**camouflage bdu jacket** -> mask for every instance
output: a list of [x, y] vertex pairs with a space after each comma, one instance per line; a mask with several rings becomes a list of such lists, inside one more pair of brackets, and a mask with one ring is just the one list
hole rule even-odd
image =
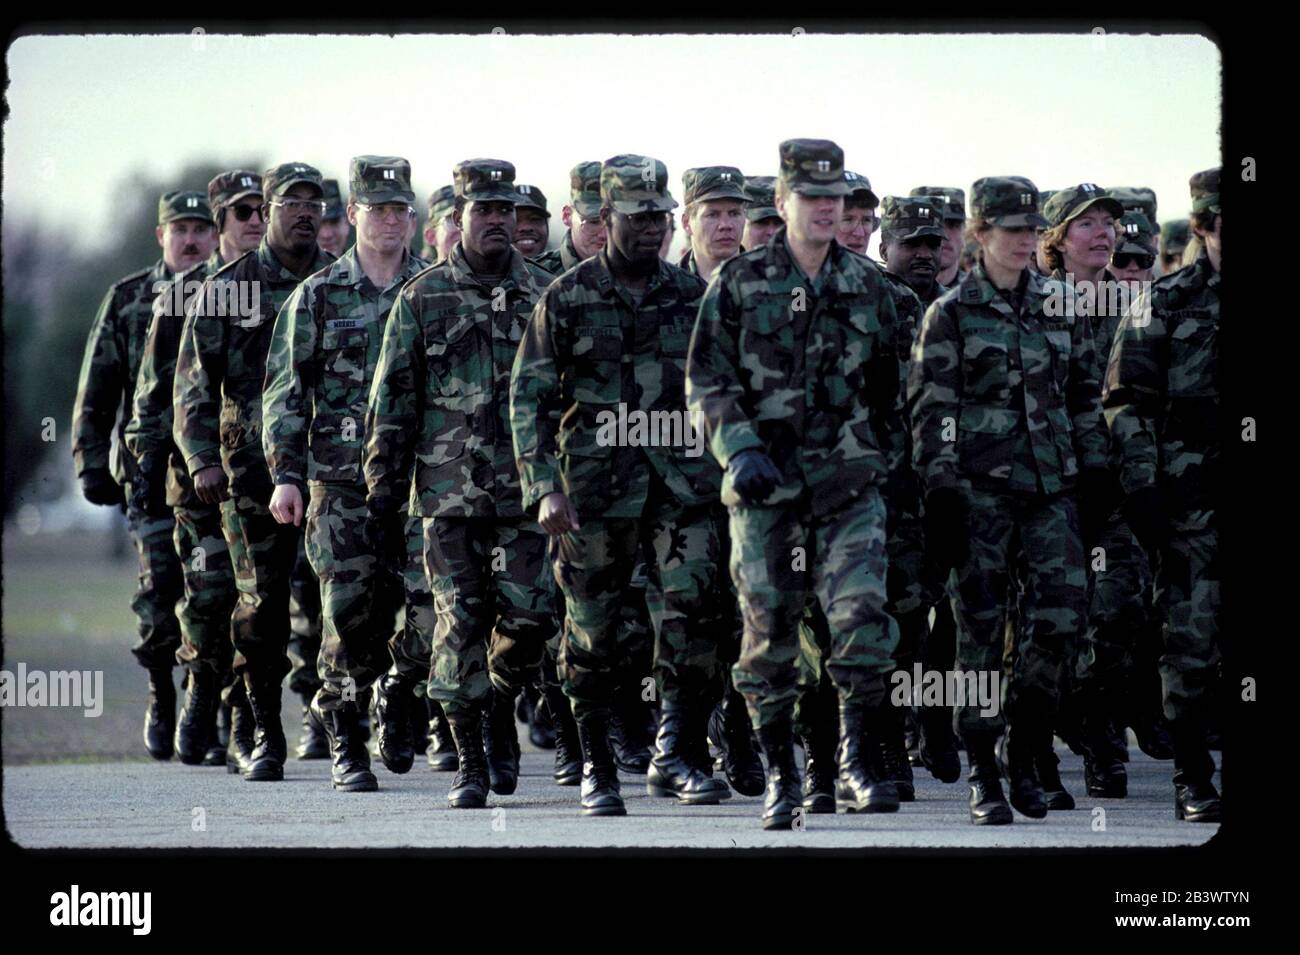
[[459, 242], [446, 260], [423, 271], [405, 286], [390, 312], [370, 394], [365, 431], [364, 474], [372, 498], [405, 494], [414, 456], [414, 485], [410, 491], [411, 513], [423, 517], [522, 517], [518, 475], [511, 445], [508, 403], [511, 368], [530, 313], [552, 277], [513, 250], [508, 277], [496, 288], [485, 285], [471, 271]]
[[[131, 417], [134, 389], [158, 284], [171, 281], [173, 274], [160, 258], [151, 268], [130, 274], [114, 284], [105, 297], [91, 327], [80, 373], [73, 413], [72, 442], [77, 477], [91, 469], [109, 469], [118, 484], [126, 484], [135, 472], [135, 464], [124, 443], [124, 428]], [[119, 439], [114, 445], [110, 437], [116, 427]]]
[[[819, 295], [814, 293], [791, 257], [782, 227], [764, 247], [734, 257], [719, 267], [703, 298], [690, 347], [686, 400], [701, 424], [714, 457], [723, 468], [740, 451], [753, 448], [766, 451], [783, 475], [783, 481], [765, 501], [765, 507], [796, 500], [809, 491], [812, 514], [825, 515], [840, 509], [869, 485], [883, 485], [901, 464], [904, 446], [895, 296], [875, 265], [832, 241]], [[740, 504], [728, 472], [722, 481], [722, 500], [728, 507]]]
[[365, 484], [361, 466], [367, 403], [377, 364], [389, 310], [403, 284], [429, 265], [407, 251], [401, 270], [387, 290], [379, 290], [366, 278], [354, 245], [335, 262], [304, 280], [281, 308], [273, 329], [262, 401], [262, 444], [273, 485], [328, 483]]
[[[203, 507], [194, 492], [193, 484], [180, 452], [173, 439], [173, 391], [175, 372], [185, 318], [185, 306], [178, 310], [174, 285], [179, 284], [183, 302], [186, 283], [201, 283], [221, 266], [218, 253], [173, 280], [173, 287], [161, 292], [154, 302], [153, 316], [148, 327], [135, 386], [131, 418], [125, 428], [125, 444], [137, 463], [167, 457], [166, 504], [172, 507]], [[185, 305], [192, 305], [195, 296]]]
[[638, 306], [613, 277], [605, 250], [552, 282], [533, 312], [511, 376], [510, 411], [514, 448], [523, 482], [523, 507], [533, 509], [546, 494], [562, 490], [582, 518], [640, 518], [648, 495], [652, 470], [684, 507], [705, 503], [718, 498], [718, 468], [704, 455], [698, 434], [692, 442], [684, 399], [687, 347], [704, 283], [679, 268], [661, 261]]
[[900, 440], [902, 446], [901, 461], [891, 469], [887, 485], [889, 493], [905, 514], [915, 515], [920, 509], [921, 485], [912, 465], [912, 439], [910, 425], [906, 418], [906, 391], [913, 345], [920, 328], [925, 309], [917, 295], [905, 281], [884, 269], [879, 269], [892, 294], [897, 319], [894, 325], [900, 377], [899, 414], [904, 423]]
[[997, 490], [1053, 494], [1073, 486], [1081, 468], [1106, 468], [1107, 436], [1100, 413], [1100, 392], [1090, 327], [1085, 318], [1045, 316], [1045, 303], [1052, 294], [1058, 303], [1073, 293], [1070, 287], [1027, 270], [1020, 313], [994, 288], [981, 263], [928, 309], [914, 347], [908, 390], [915, 467], [927, 490], [969, 484]]
[[1217, 355], [1221, 278], [1204, 252], [1191, 266], [1154, 281], [1148, 296], [1140, 295], [1121, 322], [1106, 372], [1105, 412], [1120, 480], [1125, 494], [1153, 485], [1159, 488], [1166, 507], [1180, 529], [1195, 530], [1209, 527], [1219, 490], [1221, 446]]
[[[248, 496], [263, 504], [269, 501], [272, 487], [261, 443], [262, 393], [275, 315], [301, 281], [280, 263], [264, 239], [256, 250], [248, 252], [207, 279], [185, 321], [174, 382], [174, 436], [191, 476], [207, 466], [222, 465], [228, 476], [232, 498]], [[333, 261], [333, 257], [319, 249], [311, 271], [318, 271]]]
[[572, 234], [566, 230], [560, 246], [556, 249], [545, 252], [530, 260], [532, 264], [536, 265], [547, 271], [553, 276], [557, 276], [577, 265], [581, 261], [572, 242]]

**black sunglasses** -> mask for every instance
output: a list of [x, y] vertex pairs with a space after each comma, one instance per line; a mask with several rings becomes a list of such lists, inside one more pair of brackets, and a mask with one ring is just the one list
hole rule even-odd
[[1155, 259], [1154, 255], [1148, 254], [1126, 253], [1115, 253], [1112, 258], [1112, 262], [1117, 268], [1126, 269], [1134, 265], [1142, 269], [1149, 269], [1153, 267]]
[[237, 205], [230, 208], [238, 222], [247, 222], [255, 213], [262, 219], [261, 207], [257, 205]]

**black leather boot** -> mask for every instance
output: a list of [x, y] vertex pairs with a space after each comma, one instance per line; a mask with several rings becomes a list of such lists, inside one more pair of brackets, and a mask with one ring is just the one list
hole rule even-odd
[[1175, 770], [1173, 778], [1175, 797], [1174, 811], [1175, 819], [1190, 822], [1221, 822], [1221, 798], [1212, 781], [1214, 765], [1206, 740], [1204, 725], [1185, 720], [1172, 722]]
[[1038, 819], [1046, 816], [1048, 809], [1044, 793], [1034, 767], [1034, 758], [1037, 740], [1032, 738], [1029, 730], [1013, 723], [1009, 726], [1007, 734], [1006, 758], [1011, 804], [1016, 810], [1030, 818]]
[[767, 758], [768, 770], [761, 826], [765, 829], [791, 829], [796, 812], [802, 811], [801, 784], [794, 756], [794, 738], [788, 717], [762, 727], [760, 734], [760, 744]]
[[295, 752], [296, 758], [302, 760], [321, 759], [330, 758], [331, 752], [325, 728], [320, 722], [312, 717], [310, 710], [313, 694], [302, 693], [302, 724], [299, 742]]
[[530, 741], [534, 747], [541, 749], [554, 749], [556, 745], [556, 732], [553, 718], [543, 696], [542, 696], [530, 685], [519, 695], [522, 699], [532, 694], [532, 704], [529, 708], [527, 723]]
[[550, 712], [555, 731], [555, 757], [553, 777], [557, 784], [563, 786], [577, 785], [582, 781], [583, 765], [583, 750], [568, 698], [558, 685], [547, 685], [543, 687], [544, 704]]
[[229, 697], [231, 708], [231, 723], [230, 736], [226, 754], [226, 765], [229, 774], [243, 773], [247, 769], [254, 748], [255, 720], [251, 707], [248, 702], [242, 676], [231, 690]]
[[908, 758], [905, 739], [905, 708], [891, 706], [887, 702], [878, 713], [880, 731], [878, 738], [882, 776], [894, 782], [900, 802], [915, 802], [915, 788], [911, 764]]
[[1127, 794], [1127, 776], [1122, 762], [1118, 759], [1111, 736], [1108, 714], [1090, 710], [1084, 720], [1083, 753], [1086, 790], [1089, 796], [1100, 798], [1125, 798]]
[[962, 769], [955, 736], [952, 729], [952, 707], [923, 706], [918, 708], [918, 723], [920, 727], [920, 754], [922, 763], [933, 777], [944, 783], [956, 783], [961, 777]]
[[[686, 804], [715, 804], [731, 795], [726, 784], [709, 776], [699, 764], [701, 757], [700, 750], [704, 749], [703, 758], [707, 763], [707, 745], [704, 741], [705, 729], [691, 711], [677, 702], [664, 701], [661, 706], [660, 722], [654, 750], [647, 775], [647, 791], [650, 796], [673, 797]], [[692, 742], [693, 733], [701, 738]]]
[[612, 749], [609, 742], [609, 726], [607, 716], [595, 715], [576, 723], [578, 736], [584, 759], [581, 778], [581, 814], [587, 816], [621, 816], [626, 815]]
[[370, 755], [360, 733], [360, 710], [355, 700], [343, 702], [340, 707], [326, 711], [320, 709], [320, 693], [313, 698], [310, 710], [312, 717], [321, 724], [328, 739], [332, 761], [331, 780], [334, 789], [351, 792], [369, 792], [378, 790], [377, 779], [370, 770]]
[[458, 768], [448, 795], [448, 803], [451, 808], [485, 808], [489, 784], [489, 777], [487, 763], [483, 748], [484, 729], [482, 725], [485, 721], [477, 710], [448, 715], [447, 719], [458, 756]]
[[847, 812], [896, 812], [900, 802], [897, 789], [893, 782], [885, 778], [879, 759], [879, 731], [872, 724], [875, 714], [867, 710], [860, 699], [847, 700], [840, 698], [840, 738], [837, 756], [838, 776], [836, 791], [837, 806]]
[[994, 753], [996, 736], [989, 734], [972, 735], [963, 733], [963, 742], [970, 766], [969, 782], [971, 787], [970, 802], [971, 823], [978, 825], [992, 825], [1011, 824], [1014, 820], [1012, 811], [1004, 797], [1001, 786], [1000, 775]]
[[410, 711], [414, 698], [412, 686], [390, 671], [384, 673], [374, 685], [378, 744], [379, 754], [386, 768], [396, 774], [404, 774], [411, 769], [415, 757], [414, 742], [411, 736]]
[[191, 766], [204, 762], [215, 738], [216, 709], [219, 675], [208, 666], [190, 667], [186, 691], [175, 731], [174, 748], [181, 762]]
[[219, 700], [217, 709], [216, 726], [216, 744], [223, 749], [229, 745], [232, 710], [230, 703], [224, 700]]
[[283, 781], [283, 766], [288, 750], [280, 718], [281, 698], [281, 683], [278, 677], [272, 678], [249, 671], [245, 673], [245, 685], [248, 702], [252, 710], [255, 722], [254, 746], [243, 772], [243, 778], [247, 781]]
[[149, 692], [143, 732], [145, 746], [152, 757], [159, 760], [170, 760], [174, 752], [174, 735], [176, 727], [176, 691], [170, 666], [149, 670]]
[[651, 757], [651, 746], [654, 734], [647, 704], [641, 699], [639, 682], [625, 678], [618, 683], [612, 694], [609, 724], [609, 738], [618, 770], [634, 774], [645, 774], [649, 768]]
[[458, 759], [455, 745], [441, 704], [437, 700], [426, 699], [426, 706], [429, 717], [428, 727], [429, 743], [426, 758], [431, 770], [438, 772], [455, 772], [458, 768]]
[[707, 736], [720, 750], [723, 770], [732, 788], [746, 797], [764, 794], [765, 784], [763, 764], [753, 744], [749, 715], [743, 697], [727, 679], [722, 701], [710, 713]]
[[1049, 737], [1044, 746], [1041, 740], [1034, 757], [1034, 766], [1043, 791], [1048, 810], [1062, 811], [1075, 809], [1076, 805], [1071, 795], [1065, 788], [1059, 773], [1059, 758], [1056, 754]]
[[837, 741], [833, 733], [829, 736], [824, 732], [815, 732], [802, 740], [804, 748], [804, 775], [802, 785], [802, 806], [809, 814], [834, 814], [836, 810], [835, 789], [836, 774], [835, 753]]
[[521, 753], [518, 737], [513, 696], [493, 687], [490, 691], [487, 715], [483, 722], [483, 745], [492, 791], [499, 795], [509, 795], [516, 791]]

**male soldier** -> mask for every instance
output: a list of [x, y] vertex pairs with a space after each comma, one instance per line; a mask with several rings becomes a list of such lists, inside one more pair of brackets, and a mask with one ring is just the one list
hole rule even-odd
[[908, 197], [933, 196], [941, 202], [943, 209], [944, 241], [940, 249], [938, 271], [935, 277], [936, 283], [944, 289], [951, 288], [968, 268], [962, 262], [966, 209], [964, 190], [955, 187], [921, 186], [911, 190]]
[[533, 262], [557, 276], [573, 267], [584, 259], [595, 255], [603, 248], [606, 238], [605, 228], [600, 216], [600, 200], [599, 185], [601, 165], [598, 161], [583, 161], [574, 166], [570, 174], [571, 185], [570, 200], [562, 209], [562, 218], [567, 230], [559, 248], [539, 254]]
[[549, 238], [549, 220], [551, 216], [547, 208], [547, 202], [544, 193], [535, 186], [520, 184], [516, 187], [519, 194], [519, 201], [515, 204], [516, 222], [513, 244], [525, 258], [530, 259], [542, 254], [546, 249]]
[[[564, 691], [572, 703], [583, 752], [582, 807], [585, 815], [625, 814], [607, 734], [618, 647], [621, 602], [639, 557], [647, 564], [649, 606], [655, 629], [654, 666], [662, 706], [646, 791], [690, 804], [713, 804], [731, 796], [726, 784], [712, 778], [705, 731], [717, 679], [716, 635], [702, 617], [718, 580], [718, 533], [711, 505], [718, 493], [717, 470], [706, 460], [683, 408], [686, 349], [703, 282], [658, 257], [674, 201], [667, 189], [667, 167], [652, 157], [619, 154], [603, 163], [600, 188], [606, 248], [551, 283], [534, 312], [511, 375], [511, 423], [526, 509], [537, 507], [541, 527], [556, 538], [555, 572], [568, 609], [558, 662]], [[645, 421], [657, 423], [648, 438]]]
[[[257, 246], [265, 229], [261, 214], [261, 176], [249, 170], [237, 169], [217, 175], [207, 185], [208, 202], [216, 217], [218, 247], [211, 257], [175, 280], [181, 288], [159, 295], [145, 341], [133, 401], [133, 412], [124, 432], [127, 447], [136, 458], [138, 481], [133, 487], [142, 509], [156, 513], [163, 505], [172, 507], [176, 525], [174, 541], [183, 572], [184, 592], [177, 608], [182, 640], [176, 659], [190, 671], [174, 745], [182, 762], [228, 765], [224, 748], [214, 741], [219, 691], [229, 676], [231, 661], [230, 616], [237, 594], [229, 552], [222, 533], [219, 507], [198, 500], [183, 460], [173, 440], [173, 384], [184, 316], [183, 299], [221, 266]], [[254, 723], [241, 687], [230, 694], [236, 727], [234, 745], [250, 751]]]
[[1220, 488], [1219, 388], [1217, 374], [1221, 249], [1220, 169], [1214, 168], [1191, 176], [1192, 228], [1205, 250], [1192, 266], [1156, 281], [1121, 320], [1107, 367], [1103, 403], [1125, 497], [1120, 509], [1153, 564], [1155, 601], [1164, 624], [1164, 654], [1160, 659], [1165, 715], [1170, 719], [1174, 746], [1175, 819], [1205, 822], [1220, 821], [1220, 797], [1212, 782], [1214, 764], [1205, 743], [1220, 652], [1217, 645], [1220, 602], [1217, 505]]
[[750, 176], [745, 178], [745, 190], [748, 198], [745, 209], [746, 221], [741, 243], [743, 248], [750, 250], [766, 245], [768, 239], [780, 229], [783, 223], [775, 207], [774, 200], [775, 176]]
[[898, 809], [898, 791], [879, 767], [879, 728], [899, 630], [885, 610], [886, 506], [880, 488], [902, 452], [898, 406], [900, 386], [893, 299], [877, 269], [834, 241], [852, 185], [845, 179], [842, 150], [830, 140], [795, 139], [782, 142], [775, 202], [786, 224], [764, 247], [725, 263], [704, 297], [689, 349], [687, 400], [724, 472], [721, 498], [730, 510], [731, 572], [740, 595], [744, 626], [743, 650], [733, 672], [768, 760], [768, 783], [763, 812], [764, 828], [789, 828], [802, 797], [793, 755], [792, 714], [797, 692], [798, 625], [809, 593], [814, 593], [828, 624], [827, 668], [838, 689], [840, 725], [838, 801], [850, 811], [890, 811]]
[[460, 207], [455, 214], [461, 238], [448, 257], [408, 284], [391, 310], [368, 404], [364, 464], [371, 520], [381, 526], [403, 501], [414, 464], [414, 486], [408, 490], [412, 508], [424, 521], [424, 561], [437, 610], [428, 675], [428, 695], [443, 705], [460, 764], [447, 799], [452, 808], [482, 808], [489, 790], [507, 796], [516, 790], [520, 756], [513, 713], [513, 698], [534, 674], [546, 640], [554, 630], [554, 582], [546, 562], [547, 537], [524, 513], [512, 449], [507, 441], [509, 372], [530, 312], [550, 276], [511, 246], [515, 223], [514, 165], [496, 159], [473, 159], [456, 165], [453, 176]]
[[[402, 285], [427, 265], [406, 250], [409, 223], [415, 214], [409, 164], [404, 158], [366, 155], [351, 160], [347, 220], [357, 227], [357, 242], [349, 252], [296, 287], [278, 314], [271, 340], [263, 398], [262, 443], [274, 488], [269, 508], [277, 523], [305, 526], [306, 552], [320, 583], [323, 630], [319, 667], [323, 683], [309, 707], [330, 740], [332, 787], [345, 791], [375, 791], [378, 787], [362, 737], [357, 696], [389, 670], [388, 642], [405, 601], [401, 571], [408, 556], [403, 521], [368, 528], [361, 460], [366, 404], [387, 314]], [[380, 755], [394, 773], [407, 773], [413, 761], [407, 713], [412, 688], [391, 674], [384, 675], [378, 698]]]
[[707, 282], [721, 263], [739, 252], [745, 223], [744, 206], [748, 198], [744, 188], [745, 180], [739, 169], [729, 166], [712, 166], [688, 169], [683, 176], [685, 208], [680, 219], [691, 245], [678, 264]]
[[346, 248], [351, 226], [345, 215], [345, 209], [338, 180], [326, 178], [323, 182], [326, 207], [318, 237], [318, 243], [321, 249], [336, 257], [341, 256]]
[[[154, 758], [164, 760], [173, 756], [176, 694], [171, 674], [181, 637], [175, 606], [183, 591], [182, 572], [173, 543], [175, 523], [172, 513], [157, 495], [142, 494], [133, 488], [139, 482], [133, 457], [125, 450], [124, 429], [131, 417], [134, 388], [156, 295], [171, 291], [171, 279], [205, 260], [216, 246], [214, 223], [206, 197], [200, 192], [174, 191], [159, 199], [156, 236], [163, 255], [151, 268], [130, 274], [113, 285], [103, 300], [88, 335], [73, 412], [72, 451], [84, 498], [93, 504], [123, 507], [139, 561], [139, 585], [131, 604], [137, 618], [139, 641], [131, 650], [149, 673], [149, 698], [144, 727], [145, 746]], [[111, 444], [116, 430], [117, 446]]]
[[838, 243], [851, 251], [866, 256], [871, 236], [876, 226], [875, 211], [879, 204], [879, 199], [873, 191], [866, 176], [845, 170], [844, 178], [851, 191], [845, 198], [842, 214], [835, 237]]
[[248, 252], [207, 279], [184, 323], [174, 382], [174, 436], [202, 502], [221, 505], [223, 531], [230, 549], [240, 596], [230, 619], [234, 646], [233, 672], [242, 679], [255, 722], [254, 746], [240, 768], [245, 781], [282, 780], [286, 746], [280, 719], [281, 681], [291, 665], [285, 654], [290, 631], [289, 609], [290, 581], [300, 530], [276, 523], [268, 507], [273, 488], [260, 438], [263, 383], [275, 315], [299, 282], [333, 260], [317, 246], [316, 237], [324, 207], [322, 179], [318, 169], [291, 161], [263, 173], [262, 191], [268, 232], [256, 250]]
[[425, 248], [429, 254], [425, 257], [432, 262], [445, 261], [451, 249], [460, 238], [459, 229], [456, 225], [453, 213], [460, 204], [457, 199], [452, 185], [444, 185], [429, 197], [429, 214], [423, 234]]
[[1162, 276], [1181, 269], [1183, 256], [1190, 240], [1190, 221], [1185, 219], [1168, 220], [1160, 226], [1160, 267]]

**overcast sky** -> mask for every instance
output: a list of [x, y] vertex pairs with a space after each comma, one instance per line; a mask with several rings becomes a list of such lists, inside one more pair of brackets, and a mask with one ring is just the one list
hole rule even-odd
[[3, 198], [7, 218], [42, 214], [78, 227], [88, 243], [110, 243], [113, 204], [129, 173], [143, 167], [164, 177], [203, 157], [239, 166], [255, 158], [308, 161], [345, 183], [350, 156], [366, 153], [406, 156], [421, 200], [449, 179], [453, 164], [468, 157], [499, 157], [515, 163], [520, 181], [540, 186], [550, 201], [556, 236], [572, 164], [632, 151], [665, 161], [680, 201], [680, 172], [694, 165], [729, 164], [748, 174], [775, 174], [779, 141], [797, 136], [833, 139], [844, 148], [848, 168], [866, 175], [881, 197], [922, 184], [968, 186], [982, 175], [1026, 175], [1043, 189], [1083, 182], [1155, 188], [1162, 220], [1186, 216], [1188, 175], [1219, 163], [1220, 55], [1211, 41], [1195, 36], [1050, 35], [446, 36], [193, 36], [174, 36], [21, 37], [9, 47]]

